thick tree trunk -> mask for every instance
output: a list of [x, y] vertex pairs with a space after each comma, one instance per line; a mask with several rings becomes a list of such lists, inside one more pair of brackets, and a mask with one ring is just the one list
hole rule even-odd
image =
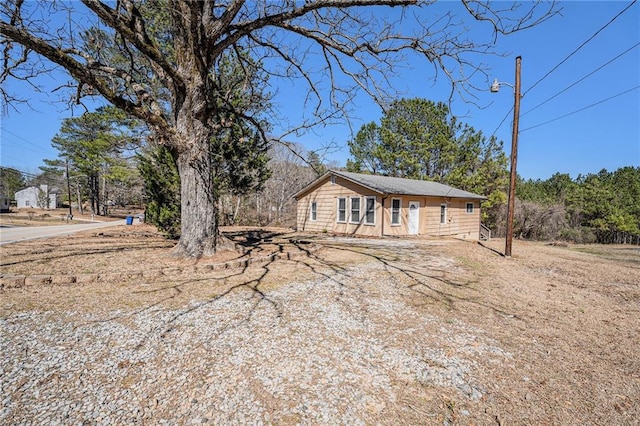
[[206, 158], [192, 158], [191, 152], [186, 152], [178, 157], [177, 163], [181, 181], [181, 234], [179, 243], [176, 249], [176, 254], [187, 257], [199, 257], [216, 253], [218, 226], [218, 220], [216, 208], [218, 195], [214, 193], [211, 183], [211, 166], [208, 155], [199, 155]]
[[210, 97], [211, 91], [209, 75], [213, 63], [204, 63], [202, 55], [204, 50], [202, 44], [202, 23], [193, 12], [196, 8], [192, 3], [175, 1], [171, 2], [172, 16], [177, 26], [177, 32], [174, 45], [177, 68], [176, 72], [184, 79], [176, 88], [176, 96], [173, 107], [175, 116], [175, 133], [171, 138], [181, 182], [181, 236], [174, 254], [185, 257], [199, 257], [213, 255], [219, 249], [234, 248], [233, 244], [219, 234], [219, 190], [214, 182], [214, 169], [211, 158], [211, 139], [214, 133], [212, 126], [223, 125], [213, 121], [215, 116], [215, 104]]
[[212, 255], [219, 249], [234, 249], [234, 244], [219, 234], [219, 220], [218, 201], [220, 196], [213, 182], [213, 169], [209, 152], [210, 146], [210, 133], [203, 124], [193, 117], [184, 117], [184, 121], [179, 120], [177, 127], [180, 135], [186, 143], [181, 146], [189, 148], [179, 152], [176, 160], [181, 182], [181, 233], [179, 242], [173, 253], [179, 256], [196, 258]]

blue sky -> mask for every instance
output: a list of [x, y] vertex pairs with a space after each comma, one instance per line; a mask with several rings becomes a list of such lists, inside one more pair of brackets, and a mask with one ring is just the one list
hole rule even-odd
[[[513, 85], [515, 78], [515, 56], [522, 55], [522, 92], [518, 163], [518, 173], [525, 178], [546, 179], [556, 172], [568, 173], [574, 178], [580, 174], [595, 173], [604, 168], [612, 170], [625, 166], [640, 166], [640, 14], [640, 4], [636, 3], [533, 88], [534, 84], [568, 56], [630, 3], [619, 1], [567, 1], [560, 3], [562, 14], [532, 29], [498, 39], [496, 49], [505, 56], [486, 56], [481, 58], [492, 70], [486, 82], [487, 92], [476, 92], [476, 102], [481, 108], [454, 98], [452, 105], [453, 113], [486, 135], [494, 134], [504, 142], [506, 154], [510, 152], [512, 114], [508, 114], [514, 102], [513, 89], [504, 85], [498, 94], [488, 92], [488, 87], [493, 78]], [[49, 143], [59, 129], [63, 119], [72, 115], [66, 104], [53, 102], [57, 95], [47, 97], [29, 93], [33, 110], [23, 107], [2, 118], [0, 164], [29, 172], [37, 171], [44, 158], [57, 158], [57, 153]], [[394, 87], [403, 97], [421, 97], [435, 101], [448, 101], [450, 86], [443, 78], [434, 81], [433, 67], [429, 64], [411, 61], [393, 81]], [[339, 148], [327, 154], [327, 159], [344, 165], [349, 155], [346, 143], [352, 136], [348, 125], [331, 125], [298, 137], [288, 138], [313, 151], [331, 142]], [[301, 109], [300, 91], [283, 84], [276, 102], [282, 115], [295, 120]], [[358, 117], [351, 122], [355, 132], [363, 123], [380, 120], [381, 111], [375, 104], [363, 96], [358, 96], [354, 109]], [[611, 60], [612, 62], [574, 86], [530, 112], [534, 108]], [[459, 2], [442, 2], [435, 11], [460, 8]], [[79, 115], [83, 111], [77, 107], [72, 114]], [[53, 80], [43, 83], [53, 88]], [[477, 25], [472, 31], [482, 31]], [[29, 90], [21, 85], [19, 90]]]

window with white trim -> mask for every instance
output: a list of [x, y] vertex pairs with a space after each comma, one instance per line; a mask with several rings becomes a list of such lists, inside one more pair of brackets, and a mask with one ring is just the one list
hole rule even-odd
[[345, 223], [347, 221], [346, 216], [346, 198], [337, 198], [337, 222], [341, 223]]
[[445, 204], [441, 204], [440, 215], [440, 224], [446, 224], [447, 222], [447, 205]]
[[392, 199], [391, 210], [391, 225], [400, 225], [401, 223], [401, 199]]
[[315, 201], [311, 203], [311, 215], [310, 220], [312, 221], [316, 221], [317, 219], [317, 201], [316, 203]]
[[472, 202], [467, 202], [466, 205], [466, 213], [468, 214], [472, 214], [474, 211], [474, 203]]
[[354, 197], [350, 198], [350, 223], [359, 223], [360, 221], [360, 197]]
[[376, 196], [366, 196], [365, 199], [365, 224], [370, 225], [375, 225], [375, 216], [376, 200]]

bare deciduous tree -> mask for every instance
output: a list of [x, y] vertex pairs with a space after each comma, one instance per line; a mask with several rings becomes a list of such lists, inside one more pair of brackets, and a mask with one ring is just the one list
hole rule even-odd
[[[235, 91], [218, 91], [213, 76], [225, 55], [259, 64], [274, 85], [283, 79], [300, 80], [306, 84], [308, 106], [312, 112], [308, 118], [291, 126], [291, 132], [343, 117], [357, 89], [365, 92], [383, 104], [389, 76], [396, 74], [396, 65], [415, 53], [434, 65], [435, 72], [442, 72], [452, 81], [452, 90], [465, 94], [472, 84], [467, 75], [482, 71], [475, 61], [476, 54], [490, 52], [494, 40], [480, 42], [469, 39], [459, 17], [449, 14], [433, 17], [429, 8], [436, 0], [317, 0], [313, 1], [227, 0], [119, 0], [115, 1], [81, 0], [83, 8], [78, 2], [6, 0], [0, 7], [3, 60], [0, 84], [14, 77], [37, 86], [37, 78], [57, 65], [72, 76], [76, 102], [88, 95], [100, 95], [110, 103], [147, 123], [157, 141], [169, 147], [177, 163], [181, 180], [181, 238], [176, 252], [188, 256], [199, 256], [215, 252], [218, 242], [218, 194], [212, 180], [212, 159], [210, 141], [215, 132], [236, 120], [248, 122], [266, 139], [261, 93], [255, 93], [254, 109], [244, 110], [237, 108]], [[461, 0], [473, 19], [489, 22], [493, 36], [510, 33], [535, 25], [554, 14], [554, 2], [510, 3]], [[5, 107], [21, 99], [1, 87]], [[244, 91], [252, 98], [251, 72], [247, 70]]]
[[296, 152], [301, 152], [300, 149], [293, 151], [289, 149], [285, 149], [281, 146], [276, 145], [273, 151], [269, 166], [273, 174], [266, 183], [264, 188], [261, 194], [265, 200], [268, 207], [268, 223], [285, 224], [291, 226], [295, 225], [295, 201], [292, 197], [297, 192], [312, 181], [317, 177], [316, 172], [311, 168], [306, 166], [300, 159]]
[[225, 216], [225, 224], [230, 225], [234, 224], [249, 225], [264, 224], [294, 227], [296, 223], [296, 204], [293, 195], [312, 181], [318, 176], [315, 170], [306, 164], [305, 158], [309, 157], [301, 146], [292, 143], [273, 144], [269, 152], [269, 160], [268, 167], [271, 173], [262, 190], [253, 194], [235, 196], [230, 194], [222, 197], [221, 208]]

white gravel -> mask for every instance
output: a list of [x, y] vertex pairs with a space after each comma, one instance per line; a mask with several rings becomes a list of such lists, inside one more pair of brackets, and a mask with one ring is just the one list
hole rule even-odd
[[406, 383], [456, 391], [457, 396], [472, 402], [483, 397], [483, 386], [472, 377], [480, 358], [502, 362], [510, 357], [480, 331], [456, 321], [445, 321], [410, 306], [411, 291], [399, 282], [381, 282], [377, 279], [384, 265], [371, 263], [344, 270], [340, 275], [316, 281], [292, 283], [266, 293], [265, 297], [245, 287], [220, 298], [192, 303], [179, 310], [157, 308], [140, 311], [121, 310], [97, 315], [27, 311], [0, 320], [0, 367], [1, 387], [0, 424], [137, 424], [349, 424], [394, 423], [395, 418], [384, 416], [404, 410], [398, 393]]

